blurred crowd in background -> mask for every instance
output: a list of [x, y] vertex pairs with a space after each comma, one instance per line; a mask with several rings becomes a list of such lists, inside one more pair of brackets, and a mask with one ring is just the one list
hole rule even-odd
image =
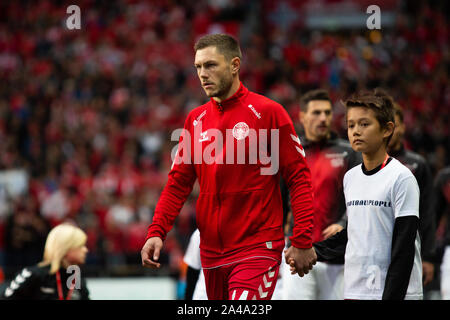
[[[449, 133], [450, 88], [449, 84], [448, 13], [445, 2], [407, 1], [378, 1], [391, 7], [395, 17], [391, 25], [380, 30], [370, 30], [365, 27], [312, 29], [306, 25], [306, 13], [301, 9], [311, 1], [277, 1], [211, 0], [181, 1], [169, 0], [75, 1], [81, 10], [81, 30], [68, 30], [66, 24], [68, 1], [2, 1], [0, 9], [0, 263], [6, 279], [23, 266], [34, 264], [41, 260], [45, 238], [50, 228], [63, 221], [71, 220], [87, 232], [89, 253], [86, 268], [90, 275], [131, 275], [145, 272], [140, 264], [140, 251], [160, 193], [166, 182], [176, 141], [171, 141], [171, 132], [183, 126], [187, 112], [207, 101], [193, 66], [193, 45], [200, 36], [209, 33], [230, 33], [239, 39], [243, 53], [241, 80], [251, 90], [267, 96], [282, 104], [298, 126], [299, 98], [306, 90], [322, 87], [329, 90], [334, 103], [334, 129], [346, 139], [345, 111], [339, 101], [358, 89], [384, 87], [405, 110], [407, 148], [420, 153], [428, 160], [434, 174], [449, 163], [450, 150]], [[162, 273], [177, 274], [190, 236], [195, 228], [195, 201], [198, 190], [194, 188], [165, 244]], [[336, 5], [337, 0], [314, 1], [316, 6]]]

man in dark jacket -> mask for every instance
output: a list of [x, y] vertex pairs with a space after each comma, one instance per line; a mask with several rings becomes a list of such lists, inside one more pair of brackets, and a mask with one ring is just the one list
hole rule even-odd
[[424, 158], [420, 155], [412, 151], [405, 149], [403, 140], [405, 132], [405, 128], [403, 111], [400, 105], [395, 102], [395, 130], [389, 144], [388, 151], [389, 155], [397, 159], [404, 165], [409, 168], [414, 175], [419, 185], [420, 193], [419, 213], [420, 215], [419, 232], [421, 240], [421, 249], [423, 272], [423, 282], [425, 286], [433, 280], [434, 274], [435, 238], [436, 227], [435, 218], [435, 213], [433, 212], [431, 195], [433, 184], [433, 178], [430, 167]]
[[450, 166], [447, 166], [439, 171], [436, 176], [434, 184], [433, 193], [435, 198], [434, 205], [436, 216], [436, 221], [440, 222], [446, 220], [446, 225], [445, 230], [442, 236], [442, 244], [439, 240], [439, 248], [435, 251], [442, 251], [439, 255], [438, 260], [441, 264], [440, 268], [441, 276], [440, 286], [442, 299], [445, 300], [450, 300], [450, 225], [449, 221], [450, 213]]

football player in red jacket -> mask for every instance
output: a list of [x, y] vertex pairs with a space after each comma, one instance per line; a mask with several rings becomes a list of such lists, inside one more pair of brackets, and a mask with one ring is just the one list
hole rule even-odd
[[308, 273], [317, 260], [312, 245], [313, 201], [310, 172], [306, 162], [303, 148], [287, 112], [281, 105], [261, 95], [249, 91], [240, 81], [241, 52], [237, 41], [229, 35], [215, 34], [201, 37], [195, 45], [195, 67], [202, 86], [210, 101], [192, 110], [187, 117], [169, 175], [167, 184], [161, 194], [141, 254], [143, 267], [160, 268], [159, 258], [163, 243], [185, 201], [192, 190], [194, 182], [198, 179], [200, 192], [196, 208], [196, 220], [200, 235], [200, 251], [208, 298], [213, 300], [234, 299], [249, 300], [253, 299], [266, 300], [271, 298], [277, 279], [284, 243], [282, 202], [279, 183], [281, 174], [290, 191], [294, 225], [291, 246], [285, 252], [285, 261], [293, 264], [300, 277]]

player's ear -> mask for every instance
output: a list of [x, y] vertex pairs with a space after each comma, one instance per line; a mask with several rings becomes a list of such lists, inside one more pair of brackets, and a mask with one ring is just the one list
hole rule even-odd
[[231, 61], [231, 70], [233, 74], [237, 74], [239, 72], [240, 68], [240, 62], [241, 62], [239, 57], [234, 57]]

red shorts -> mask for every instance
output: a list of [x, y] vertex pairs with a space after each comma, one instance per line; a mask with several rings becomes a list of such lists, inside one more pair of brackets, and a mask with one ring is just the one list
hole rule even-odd
[[[251, 254], [246, 257], [239, 260], [219, 267], [203, 269], [205, 280], [207, 294], [209, 300], [270, 300], [273, 294], [277, 281], [281, 259], [281, 250], [273, 248], [276, 250], [267, 250], [267, 255], [255, 254]], [[277, 247], [282, 248], [284, 241], [280, 241], [281, 247], [277, 241]], [[261, 253], [260, 248], [258, 252]]]

